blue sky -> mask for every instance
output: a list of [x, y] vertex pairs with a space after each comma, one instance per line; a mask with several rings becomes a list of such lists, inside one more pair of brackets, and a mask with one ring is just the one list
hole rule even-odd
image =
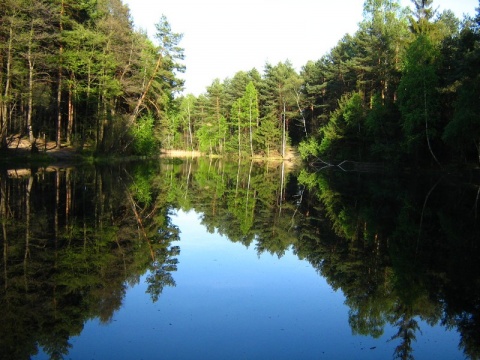
[[[166, 15], [173, 32], [183, 33], [184, 37], [180, 45], [185, 49], [187, 72], [181, 76], [186, 80], [186, 92], [198, 95], [216, 78], [223, 80], [227, 77], [232, 77], [237, 71], [257, 68], [261, 73], [266, 62], [274, 64], [289, 59], [298, 71], [310, 60], [317, 60], [329, 51], [345, 33], [353, 34], [362, 18], [363, 0], [357, 0], [222, 0], [124, 0], [130, 8], [136, 27], [145, 29], [151, 38], [154, 34], [154, 24], [158, 22], [162, 14]], [[475, 9], [478, 5], [478, 0], [436, 0], [433, 5], [440, 11], [451, 8], [461, 19], [463, 13], [475, 14]], [[401, 0], [402, 4], [408, 6], [411, 2], [407, 0]]]

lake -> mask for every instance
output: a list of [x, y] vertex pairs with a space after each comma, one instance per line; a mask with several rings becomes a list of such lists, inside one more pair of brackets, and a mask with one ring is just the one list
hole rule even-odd
[[0, 356], [6, 359], [357, 359], [413, 358], [418, 359], [476, 359], [480, 357], [480, 212], [478, 177], [474, 174], [460, 176], [403, 174], [326, 169], [319, 171], [291, 168], [288, 163], [238, 163], [215, 159], [173, 160], [163, 159], [159, 161], [70, 168], [0, 169], [1, 260], [0, 295]]

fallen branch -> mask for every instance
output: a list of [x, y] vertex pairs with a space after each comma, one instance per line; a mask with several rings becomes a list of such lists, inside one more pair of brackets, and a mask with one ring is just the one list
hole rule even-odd
[[[322, 159], [318, 158], [313, 162], [309, 165], [317, 169], [318, 172], [326, 168], [335, 167], [340, 169], [345, 172], [354, 171], [369, 171], [378, 170], [384, 167], [382, 163], [377, 163], [357, 162], [349, 160], [344, 160], [337, 164], [330, 163]], [[322, 167], [318, 168], [318, 163], [322, 164]], [[346, 167], [347, 164], [351, 164], [351, 168]]]

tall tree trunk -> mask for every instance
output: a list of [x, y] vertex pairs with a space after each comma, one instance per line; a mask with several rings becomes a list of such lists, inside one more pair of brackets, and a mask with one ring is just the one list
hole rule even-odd
[[188, 165], [188, 170], [186, 182], [186, 187], [185, 194], [184, 198], [187, 199], [188, 194], [189, 190], [190, 180], [192, 169], [192, 162], [193, 162], [190, 158], [188, 161], [189, 167]]
[[24, 261], [24, 268], [25, 286], [25, 290], [28, 291], [27, 270], [28, 259], [30, 255], [30, 245], [31, 231], [30, 227], [31, 221], [31, 194], [34, 178], [32, 173], [30, 175], [26, 191], [26, 220], [25, 244]]
[[66, 141], [69, 146], [72, 142], [73, 128], [74, 120], [74, 116], [73, 95], [73, 88], [72, 90], [73, 84], [72, 86], [73, 78], [73, 73], [71, 76], [71, 84], [69, 85], [68, 98], [68, 117], [67, 128]]
[[294, 88], [295, 97], [297, 105], [299, 112], [302, 117], [302, 123], [306, 140], [308, 137], [308, 136], [306, 124], [306, 120], [302, 110], [300, 106], [300, 92], [295, 89]]
[[238, 112], [238, 154], [239, 160], [241, 157], [241, 131], [240, 120], [241, 122], [240, 115], [240, 109]]
[[221, 154], [223, 153], [223, 144], [224, 140], [222, 140], [222, 132], [221, 134], [222, 129], [221, 122], [220, 111], [220, 107], [219, 96], [216, 96], [216, 116], [218, 127], [218, 153]]
[[250, 98], [249, 115], [249, 131], [250, 145], [251, 155], [252, 159], [254, 155], [253, 144], [253, 138], [252, 119], [252, 109], [253, 103], [252, 105], [252, 101]]
[[251, 180], [251, 175], [253, 163], [253, 159], [250, 160], [250, 165], [248, 177], [247, 186], [246, 196], [245, 207], [245, 221], [247, 221], [248, 217], [248, 208], [250, 192]]
[[30, 31], [30, 35], [28, 49], [28, 56], [27, 54], [28, 60], [29, 71], [28, 80], [28, 94], [27, 117], [27, 128], [29, 140], [32, 152], [37, 149], [35, 142], [35, 138], [33, 132], [32, 123], [33, 101], [33, 92], [34, 62], [32, 52], [32, 44], [34, 33], [34, 22], [32, 19]]
[[193, 147], [193, 138], [191, 122], [191, 118], [190, 103], [188, 103], [187, 106], [188, 125], [189, 139], [189, 144], [192, 151], [194, 150]]
[[[58, 76], [57, 102], [57, 106], [58, 114], [57, 112], [56, 135], [56, 147], [57, 149], [61, 148], [61, 135], [62, 113], [62, 108], [61, 104], [62, 100], [63, 70], [62, 62], [63, 52], [63, 43], [60, 38], [59, 53]], [[61, 3], [60, 16], [60, 20], [59, 25], [60, 37], [63, 33], [63, 27], [64, 5], [64, 0], [62, 0]]]
[[280, 190], [279, 209], [279, 217], [280, 217], [282, 210], [283, 202], [283, 198], [285, 183], [285, 161], [282, 161], [281, 170], [281, 177]]
[[241, 161], [240, 155], [238, 159], [237, 170], [236, 185], [235, 194], [235, 198], [237, 198], [239, 186], [240, 173]]
[[61, 135], [62, 113], [61, 105], [62, 99], [62, 67], [60, 64], [58, 71], [58, 80], [57, 101], [57, 107], [58, 109], [56, 127], [56, 147], [57, 149], [61, 148]]
[[60, 211], [60, 195], [61, 177], [60, 170], [56, 170], [55, 175], [55, 202], [54, 223], [54, 229], [55, 243], [57, 243], [60, 234], [59, 233]]
[[7, 172], [3, 170], [0, 174], [0, 220], [2, 225], [3, 245], [4, 281], [5, 291], [8, 287], [8, 270], [7, 266], [8, 262], [8, 245], [7, 222], [8, 217], [7, 208], [7, 183], [6, 181], [7, 177]]
[[72, 181], [73, 183], [72, 174], [72, 169], [68, 168], [67, 167], [65, 177], [66, 187], [66, 191], [65, 212], [65, 224], [67, 228], [71, 226], [71, 222], [70, 218], [71, 212], [73, 205], [73, 190]]
[[286, 154], [286, 104], [284, 100], [283, 105], [283, 115], [282, 134], [282, 157], [285, 158]]
[[10, 93], [11, 73], [12, 54], [13, 36], [13, 25], [11, 22], [9, 30], [9, 38], [7, 48], [6, 77], [5, 89], [4, 90], [2, 107], [0, 111], [1, 113], [0, 141], [0, 149], [4, 149], [7, 148], [8, 122], [9, 117], [8, 110], [9, 97]]
[[426, 138], [429, 150], [433, 158], [437, 164], [441, 167], [442, 167], [440, 163], [434, 153], [431, 146], [430, 141], [428, 129], [428, 115], [427, 100], [427, 96], [425, 80], [425, 75], [423, 79], [424, 95], [424, 110], [425, 126], [425, 130]]
[[29, 140], [31, 146], [32, 152], [36, 149], [34, 133], [33, 132], [32, 118], [33, 106], [33, 67], [29, 61], [29, 74], [28, 95], [27, 118], [27, 128]]

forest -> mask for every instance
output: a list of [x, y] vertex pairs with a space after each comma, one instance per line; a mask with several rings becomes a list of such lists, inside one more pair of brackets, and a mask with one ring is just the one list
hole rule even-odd
[[0, 148], [6, 150], [19, 136], [27, 138], [33, 151], [38, 150], [38, 139], [53, 139], [57, 147], [68, 146], [80, 150], [89, 148], [98, 154], [118, 154], [155, 155], [162, 149], [196, 150], [205, 154], [243, 158], [284, 156], [293, 146], [308, 163], [334, 164], [344, 160], [442, 168], [451, 164], [478, 165], [480, 154], [480, 5], [474, 17], [457, 18], [452, 11], [438, 12], [434, 0], [412, 0], [411, 7], [401, 7], [399, 0], [365, 0], [362, 20], [354, 34], [346, 34], [329, 53], [309, 62], [298, 72], [288, 60], [275, 64], [266, 63], [263, 70], [240, 71], [225, 80], [215, 79], [202, 95], [184, 94], [182, 78], [184, 51], [181, 46], [182, 35], [173, 31], [166, 17], [161, 15], [153, 40], [134, 28], [128, 7], [119, 0], [5, 0], [0, 7]]

